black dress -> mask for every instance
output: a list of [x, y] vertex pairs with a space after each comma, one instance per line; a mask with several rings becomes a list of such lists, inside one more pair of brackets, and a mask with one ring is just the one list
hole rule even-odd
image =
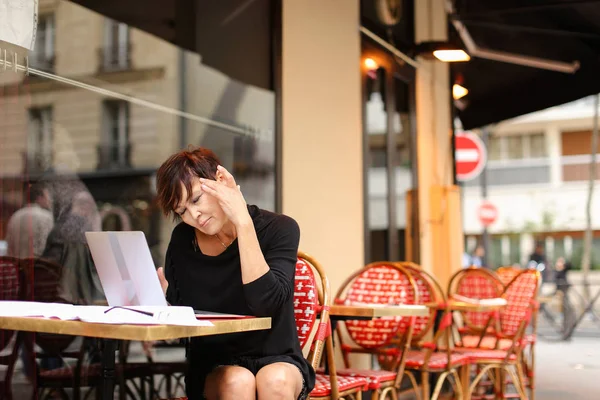
[[173, 231], [166, 256], [165, 275], [168, 282], [167, 301], [173, 305], [190, 306], [198, 310], [247, 315], [272, 317], [272, 328], [268, 330], [192, 338], [187, 353], [189, 369], [186, 379], [186, 390], [190, 400], [203, 399], [205, 377], [216, 367], [222, 365], [238, 365], [246, 367], [256, 374], [263, 366], [277, 362], [285, 362], [295, 365], [302, 374], [307, 394], [314, 388], [315, 372], [302, 355], [296, 331], [293, 300], [295, 267], [299, 240], [299, 227], [292, 218], [262, 210], [255, 206], [247, 206], [255, 227], [260, 246], [270, 271], [249, 284], [242, 284], [240, 257], [237, 238], [222, 254], [215, 256], [205, 256], [195, 244], [194, 228], [182, 222]]

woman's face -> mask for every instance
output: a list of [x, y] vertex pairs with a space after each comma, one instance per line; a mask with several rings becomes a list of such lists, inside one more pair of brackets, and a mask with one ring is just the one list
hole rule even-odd
[[[204, 192], [201, 187], [200, 178], [197, 177], [193, 179], [191, 196], [188, 197], [187, 191], [182, 183], [182, 199], [178, 207], [174, 210], [182, 219], [187, 224], [195, 228], [206, 235], [214, 235], [221, 231], [227, 221], [227, 217], [214, 197]], [[220, 175], [218, 175], [216, 180], [220, 181]]]

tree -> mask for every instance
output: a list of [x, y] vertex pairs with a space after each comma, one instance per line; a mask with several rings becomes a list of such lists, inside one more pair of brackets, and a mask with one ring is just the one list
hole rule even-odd
[[593, 234], [591, 216], [591, 208], [596, 176], [596, 156], [598, 145], [598, 113], [600, 105], [600, 94], [595, 96], [595, 100], [593, 104], [594, 109], [592, 138], [591, 139], [591, 158], [589, 166], [589, 176], [588, 191], [586, 209], [586, 229], [584, 235], [582, 262], [582, 268], [584, 288], [584, 299], [589, 302], [591, 298], [588, 281], [591, 261]]

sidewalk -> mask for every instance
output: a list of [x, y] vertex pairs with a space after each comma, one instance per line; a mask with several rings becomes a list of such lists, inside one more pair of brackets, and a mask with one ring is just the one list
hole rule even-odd
[[536, 400], [596, 400], [600, 398], [600, 339], [576, 338], [569, 342], [551, 342], [540, 340], [536, 348], [536, 373], [537, 381]]
[[[545, 340], [539, 340], [536, 349], [536, 371], [537, 383], [536, 400], [595, 400], [600, 399], [600, 339], [594, 339], [577, 337], [569, 342], [552, 342]], [[26, 381], [21, 373], [17, 371], [13, 387], [15, 399], [31, 398], [31, 387]], [[183, 354], [182, 350], [159, 349], [160, 354], [158, 358], [162, 360], [168, 360], [183, 359]], [[141, 358], [141, 352], [139, 348], [134, 350], [133, 358]]]

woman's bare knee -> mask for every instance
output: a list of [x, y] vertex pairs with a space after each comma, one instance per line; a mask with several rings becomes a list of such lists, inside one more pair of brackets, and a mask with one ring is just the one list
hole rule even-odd
[[291, 364], [282, 362], [265, 366], [259, 371], [256, 377], [256, 383], [259, 399], [272, 400], [295, 400], [299, 395], [302, 389], [302, 376], [298, 368]]
[[237, 366], [222, 366], [217, 368], [207, 376], [205, 386], [205, 395], [208, 400], [225, 400], [229, 399], [254, 400], [256, 392], [256, 380], [254, 376], [248, 369]]

